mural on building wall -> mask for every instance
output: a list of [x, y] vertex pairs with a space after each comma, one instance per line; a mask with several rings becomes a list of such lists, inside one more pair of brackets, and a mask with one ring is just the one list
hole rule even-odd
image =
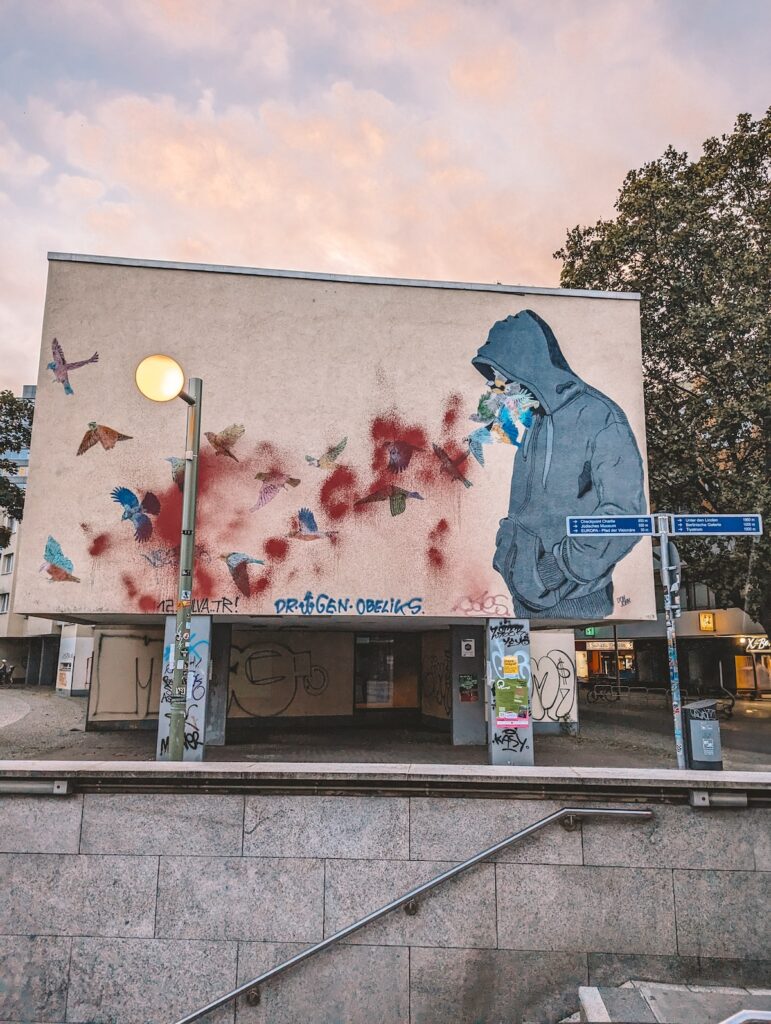
[[214, 450], [216, 455], [221, 456], [226, 456], [234, 461], [238, 462], [239, 460], [232, 450], [237, 441], [241, 439], [245, 432], [245, 427], [241, 424], [234, 424], [218, 433], [210, 432], [205, 432], [205, 438]]
[[161, 509], [160, 503], [156, 495], [148, 491], [140, 501], [136, 494], [126, 487], [121, 486], [114, 488], [111, 494], [112, 499], [122, 506], [124, 510], [120, 521], [129, 521], [134, 529], [134, 538], [138, 543], [143, 543], [149, 540], [153, 532], [153, 524], [150, 516], [157, 516]]
[[264, 561], [240, 552], [232, 552], [228, 554], [220, 557], [225, 560], [231, 576], [234, 582], [242, 594], [248, 597], [251, 592], [251, 586], [248, 573], [248, 565], [265, 565]]
[[[566, 516], [639, 514], [646, 512], [642, 459], [625, 413], [603, 393], [589, 386], [571, 370], [548, 323], [529, 309], [495, 323], [472, 363], [485, 376], [495, 395], [483, 414], [491, 413], [498, 435], [521, 447], [513, 467], [508, 515], [500, 521], [493, 564], [511, 592], [516, 616], [570, 619], [605, 617], [614, 611], [612, 571], [640, 538], [636, 537], [571, 538], [566, 535]], [[511, 405], [525, 430], [523, 440], [511, 412]]]
[[88, 423], [88, 428], [82, 439], [76, 454], [80, 456], [97, 444], [101, 444], [103, 450], [112, 450], [118, 441], [132, 440], [131, 436], [120, 432], [110, 427], [92, 421]]
[[99, 356], [97, 351], [88, 359], [70, 362], [66, 360], [63, 349], [55, 337], [51, 345], [53, 360], [47, 364], [47, 369], [53, 371], [55, 380], [63, 385], [65, 394], [74, 395], [74, 390], [69, 380], [69, 372], [87, 365], [98, 362]]
[[[357, 315], [357, 296], [375, 293], [352, 286], [345, 315], [330, 332], [322, 311], [311, 344], [323, 347], [322, 380], [313, 391], [296, 390], [309, 415], [284, 423], [269, 396], [281, 394], [281, 361], [276, 354], [302, 362], [308, 352], [284, 324], [271, 337], [271, 309], [258, 307], [265, 324], [263, 392], [254, 407], [237, 404], [232, 381], [246, 381], [248, 346], [221, 333], [216, 345], [227, 348], [229, 389], [202, 406], [215, 421], [200, 452], [196, 563], [192, 607], [195, 614], [448, 616], [553, 618], [652, 617], [651, 581], [631, 572], [643, 562], [633, 556], [616, 589], [632, 598], [629, 606], [614, 601], [613, 580], [636, 538], [566, 539], [565, 515], [644, 511], [643, 468], [634, 434], [622, 408], [573, 372], [546, 320], [528, 309], [499, 321], [482, 311], [487, 302], [510, 308], [512, 297], [453, 294], [453, 302], [479, 304], [473, 317], [446, 320], [430, 334], [430, 318], [409, 311], [389, 324], [389, 340], [402, 330], [401, 349], [373, 349], [373, 359], [362, 367], [356, 346], [337, 337]], [[72, 496], [56, 534], [69, 554], [45, 559], [50, 578], [82, 582], [71, 610], [173, 614], [185, 468], [184, 458], [169, 454], [169, 431], [177, 420], [129, 393], [139, 355], [117, 345], [92, 372], [97, 392], [60, 401], [54, 388], [37, 409], [34, 445], [47, 452], [96, 449], [112, 450], [117, 471], [106, 487], [93, 458], [78, 459], [70, 474]], [[83, 289], [59, 296], [53, 313], [60, 336], [73, 337], [72, 324], [61, 311], [72, 307], [70, 320], [89, 324], [79, 344], [108, 335], [114, 305], [108, 287], [87, 290], [91, 319], [83, 320]], [[119, 267], [130, 284], [120, 301], [135, 303], [134, 319], [145, 318], [169, 277], [154, 277], [150, 296], [141, 292], [149, 272]], [[50, 481], [43, 466], [31, 480], [24, 543], [43, 543], [48, 532], [35, 516]], [[106, 424], [118, 392], [127, 411], [126, 434]], [[50, 597], [29, 584], [29, 610], [54, 611]], [[442, 299], [428, 290], [405, 289], [392, 300], [426, 301]], [[638, 436], [643, 437], [641, 389], [629, 391]], [[190, 366], [211, 349], [190, 340]], [[331, 400], [348, 379], [357, 381], [344, 402]], [[315, 283], [317, 302], [336, 293], [325, 283]], [[556, 309], [567, 300], [550, 296], [535, 308]], [[92, 417], [86, 436], [81, 435], [86, 396]], [[263, 281], [264, 288], [294, 288], [297, 282]], [[216, 361], [206, 380], [221, 389]], [[234, 280], [223, 274], [216, 281], [227, 292]], [[248, 409], [240, 421], [227, 424], [236, 409]], [[88, 562], [76, 577], [70, 560]], [[183, 307], [197, 302], [193, 284]], [[596, 353], [588, 380], [598, 380]], [[68, 365], [62, 354], [63, 373], [92, 360]], [[84, 269], [73, 263], [65, 273], [78, 276]], [[480, 399], [480, 371], [489, 383]], [[99, 267], [98, 274], [116, 274], [119, 268]], [[275, 307], [287, 310], [285, 293]], [[213, 309], [209, 299], [196, 315]], [[308, 307], [296, 316], [307, 323]]]
[[53, 537], [49, 535], [44, 552], [44, 561], [40, 571], [45, 570], [52, 581], [63, 582], [80, 582], [80, 579], [73, 575], [74, 566], [72, 561], [65, 556], [60, 545]]

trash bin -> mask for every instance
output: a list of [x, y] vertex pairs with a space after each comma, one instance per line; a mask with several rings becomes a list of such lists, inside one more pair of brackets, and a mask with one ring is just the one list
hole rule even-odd
[[683, 706], [684, 732], [686, 767], [695, 770], [723, 770], [719, 722], [717, 716], [717, 700], [704, 699]]

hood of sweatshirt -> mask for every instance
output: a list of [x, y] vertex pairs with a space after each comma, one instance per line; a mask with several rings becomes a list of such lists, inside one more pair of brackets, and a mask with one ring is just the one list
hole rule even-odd
[[520, 382], [536, 397], [545, 413], [550, 414], [570, 400], [584, 387], [583, 382], [570, 368], [551, 329], [543, 319], [531, 310], [525, 310], [493, 324], [486, 341], [471, 362], [489, 381], [500, 379]]

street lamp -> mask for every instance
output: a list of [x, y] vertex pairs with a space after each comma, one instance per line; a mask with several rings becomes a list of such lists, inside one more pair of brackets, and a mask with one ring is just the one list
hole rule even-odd
[[178, 397], [188, 404], [182, 510], [182, 517], [172, 683], [168, 754], [170, 761], [183, 761], [184, 750], [189, 644], [190, 639], [195, 539], [195, 527], [202, 390], [202, 379], [189, 377], [187, 391], [183, 391], [184, 373], [178, 363], [169, 356], [156, 354], [147, 357], [138, 365], [135, 375], [137, 387], [144, 396], [156, 402], [166, 402]]

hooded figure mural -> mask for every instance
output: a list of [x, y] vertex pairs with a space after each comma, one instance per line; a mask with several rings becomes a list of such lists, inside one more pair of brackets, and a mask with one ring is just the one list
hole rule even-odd
[[511, 591], [516, 616], [528, 618], [593, 619], [609, 616], [613, 609], [612, 570], [631, 549], [640, 537], [567, 537], [566, 516], [642, 514], [646, 511], [641, 456], [625, 413], [603, 393], [585, 383], [569, 366], [549, 325], [533, 311], [526, 310], [493, 324], [486, 341], [471, 362], [490, 382], [518, 382], [539, 401], [514, 460], [508, 515], [500, 522], [493, 565]]

